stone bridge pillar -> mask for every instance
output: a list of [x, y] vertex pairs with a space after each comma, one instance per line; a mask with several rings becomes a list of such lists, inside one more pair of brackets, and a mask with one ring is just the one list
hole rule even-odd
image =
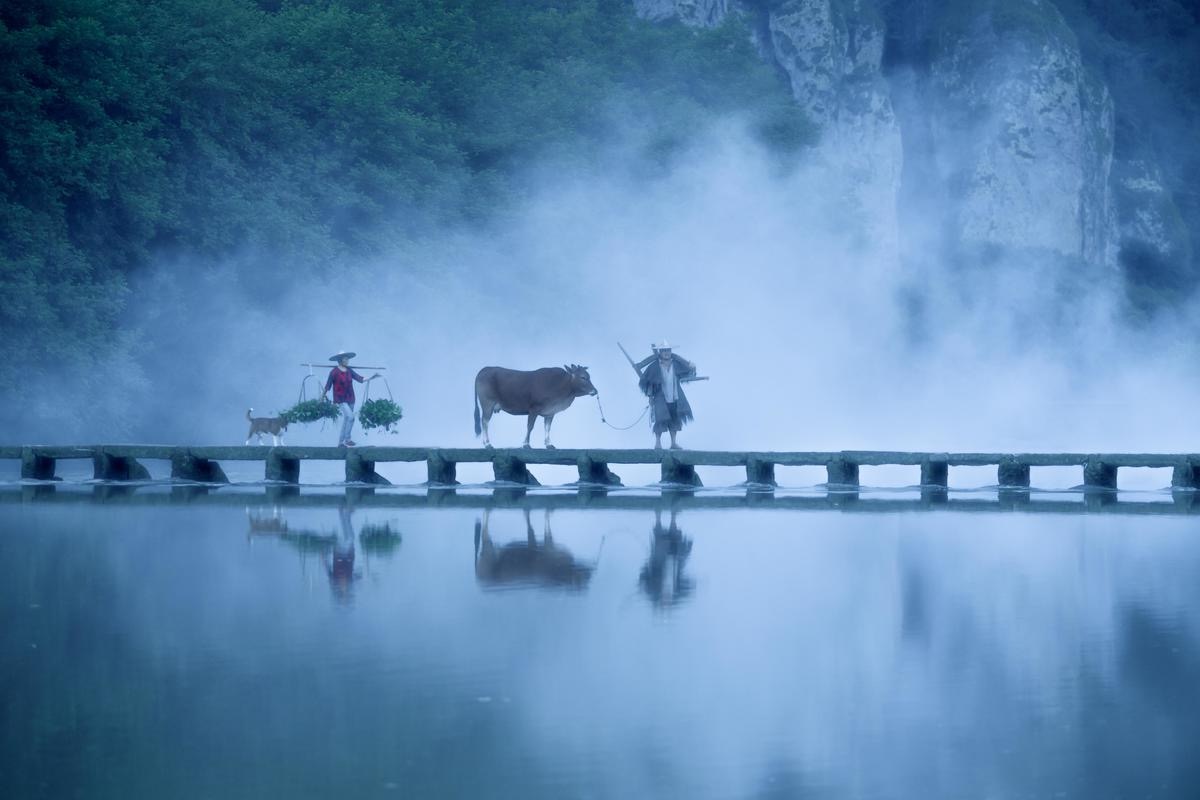
[[56, 459], [38, 454], [31, 448], [23, 448], [21, 455], [21, 478], [27, 480], [62, 480], [55, 475], [56, 467]]
[[747, 484], [762, 485], [773, 487], [777, 486], [774, 463], [754, 458], [748, 458], [746, 466]]
[[171, 477], [176, 480], [193, 481], [203, 483], [215, 483], [228, 484], [229, 480], [218, 462], [207, 459], [196, 457], [185, 451], [173, 453], [171, 461]]
[[922, 487], [935, 487], [946, 488], [948, 484], [948, 458], [943, 456], [931, 457], [921, 464], [921, 477], [920, 482]]
[[586, 455], [582, 455], [577, 462], [580, 484], [593, 484], [605, 486], [622, 486], [620, 478], [610, 470], [608, 464], [594, 460]]
[[1030, 484], [1030, 465], [1007, 459], [999, 464], [997, 474], [999, 487], [1019, 487], [1028, 488]]
[[859, 486], [859, 465], [841, 458], [835, 458], [827, 463], [827, 486], [850, 486], [855, 487]]
[[529, 472], [526, 463], [514, 456], [506, 454], [497, 454], [493, 459], [493, 466], [495, 481], [502, 482], [516, 483], [530, 486], [539, 486], [540, 482]]
[[1174, 465], [1171, 485], [1173, 490], [1178, 489], [1195, 489], [1200, 488], [1200, 471], [1192, 462], [1189, 461]]
[[1102, 489], [1115, 490], [1117, 486], [1117, 467], [1095, 459], [1089, 459], [1084, 466], [1084, 489]]
[[271, 448], [267, 455], [265, 467], [265, 479], [269, 481], [277, 481], [290, 484], [299, 484], [300, 460], [290, 456], [286, 452], [281, 452], [279, 448]]
[[347, 483], [366, 483], [374, 485], [390, 485], [391, 482], [376, 472], [375, 462], [368, 460], [361, 451], [351, 449], [346, 452], [345, 469], [345, 479]]
[[434, 450], [429, 452], [427, 459], [427, 485], [443, 485], [454, 486], [459, 484], [456, 478], [456, 463], [443, 458], [438, 451]]
[[134, 458], [130, 457], [111, 455], [103, 451], [96, 451], [93, 455], [94, 479], [99, 480], [133, 481], [142, 480], [149, 480], [151, 477], [148, 469]]
[[702, 487], [702, 481], [696, 473], [694, 465], [686, 464], [681, 462], [672, 456], [666, 455], [661, 462], [661, 482], [665, 484], [678, 484], [690, 487]]

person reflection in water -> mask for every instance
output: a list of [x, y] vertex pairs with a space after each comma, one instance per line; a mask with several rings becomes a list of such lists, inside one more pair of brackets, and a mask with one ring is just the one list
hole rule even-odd
[[649, 558], [640, 573], [640, 585], [654, 605], [661, 608], [667, 608], [680, 604], [686, 600], [694, 589], [694, 581], [683, 573], [692, 547], [692, 541], [684, 536], [677, 525], [676, 512], [671, 512], [669, 527], [663, 527], [660, 511], [656, 511]]
[[482, 521], [475, 522], [475, 569], [477, 582], [485, 588], [503, 588], [527, 586], [556, 589], [583, 590], [588, 584], [597, 565], [579, 562], [571, 552], [555, 544], [551, 530], [549, 509], [545, 513], [543, 540], [538, 544], [530, 519], [530, 511], [525, 508], [526, 540], [497, 547], [491, 539], [489, 529], [490, 509], [484, 509]]
[[353, 583], [361, 578], [361, 573], [355, 570], [355, 539], [349, 506], [344, 505], [339, 509], [340, 531], [333, 544], [332, 553], [327, 550], [322, 550], [322, 561], [330, 583], [330, 587], [336, 600], [341, 603], [350, 604], [353, 599]]

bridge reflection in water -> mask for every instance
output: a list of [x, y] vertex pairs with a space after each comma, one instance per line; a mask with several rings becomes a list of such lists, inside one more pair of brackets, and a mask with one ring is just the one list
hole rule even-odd
[[461, 508], [472, 509], [517, 508], [531, 510], [577, 509], [637, 511], [758, 509], [780, 511], [836, 510], [851, 513], [882, 513], [941, 510], [974, 513], [1047, 513], [1070, 514], [1102, 513], [1159, 515], [1200, 514], [1200, 491], [1131, 492], [1071, 490], [1057, 491], [1014, 488], [958, 491], [932, 487], [907, 490], [825, 489], [768, 492], [757, 488], [705, 491], [681, 490], [529, 490], [521, 488], [407, 490], [349, 486], [316, 487], [244, 485], [116, 484], [16, 483], [0, 486], [0, 504], [40, 502], [55, 503], [98, 503], [139, 506], [196, 505], [232, 506], [273, 505], [313, 508], [337, 508], [346, 504], [366, 508]]

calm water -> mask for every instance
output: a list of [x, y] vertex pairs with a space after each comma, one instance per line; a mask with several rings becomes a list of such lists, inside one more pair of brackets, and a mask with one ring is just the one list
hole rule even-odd
[[1200, 798], [1200, 517], [1109, 514], [851, 513], [835, 510], [568, 510], [526, 515], [517, 508], [390, 508], [383, 504], [270, 505], [261, 496], [173, 505], [44, 501], [0, 504], [0, 682], [0, 773], [7, 798], [330, 798], [334, 797], [603, 798]]

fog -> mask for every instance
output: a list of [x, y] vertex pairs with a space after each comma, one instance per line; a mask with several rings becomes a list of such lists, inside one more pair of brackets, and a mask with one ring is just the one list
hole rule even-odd
[[[530, 178], [530, 196], [485, 228], [445, 230], [318, 283], [298, 278], [263, 297], [248, 296], [236, 274], [255, 268], [255, 255], [219, 263], [163, 263], [134, 280], [127, 318], [137, 365], [99, 364], [95, 375], [38, 392], [38, 403], [87, 403], [79, 421], [36, 432], [42, 440], [128, 440], [200, 444], [242, 442], [247, 408], [268, 416], [296, 402], [307, 361], [322, 362], [341, 348], [358, 351], [357, 363], [386, 366], [387, 385], [406, 413], [397, 433], [356, 437], [363, 444], [472, 445], [473, 375], [486, 364], [525, 369], [574, 363], [588, 366], [611, 423], [625, 427], [646, 407], [618, 340], [638, 359], [665, 337], [710, 380], [686, 387], [697, 417], [680, 437], [688, 447], [741, 449], [1084, 450], [1186, 451], [1196, 424], [1177, 411], [1197, 390], [1187, 327], [1172, 321], [1136, 331], [1122, 322], [1114, 277], [1102, 271], [1073, 276], [1052, 260], [1004, 258], [985, 265], [897, 258], [896, 249], [872, 243], [870, 222], [845, 213], [845, 185], [832, 184], [817, 163], [830, 141], [787, 164], [763, 149], [732, 119], [697, 134], [696, 142], [655, 175], [638, 171], [628, 148], [615, 146], [587, 165], [548, 165]], [[555, 419], [553, 439], [558, 446], [648, 446], [652, 441], [646, 420], [622, 433], [603, 424], [594, 400], [584, 397]], [[520, 445], [524, 419], [501, 415], [493, 423], [494, 444]], [[334, 443], [336, 432], [318, 425], [291, 427], [288, 443]], [[934, 240], [909, 213], [900, 236], [908, 243]], [[381, 380], [371, 386], [372, 397], [388, 391]]]

